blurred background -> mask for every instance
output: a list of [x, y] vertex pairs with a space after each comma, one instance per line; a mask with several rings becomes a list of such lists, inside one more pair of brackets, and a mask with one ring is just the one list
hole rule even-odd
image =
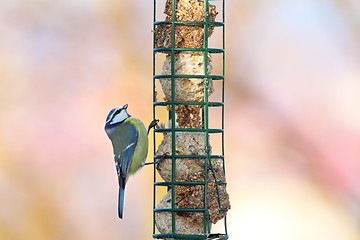
[[[152, 39], [153, 1], [74, 0], [1, 0], [0, 8], [0, 239], [8, 240], [129, 239], [139, 240], [152, 239], [152, 167], [144, 168], [128, 182], [124, 220], [117, 219], [117, 181], [110, 142], [103, 129], [109, 109], [129, 103], [129, 113], [140, 118], [147, 124], [152, 120]], [[226, 0], [226, 146], [226, 162], [228, 187], [232, 208], [228, 215], [229, 239], [256, 240], [360, 240], [360, 1], [354, 0]]]

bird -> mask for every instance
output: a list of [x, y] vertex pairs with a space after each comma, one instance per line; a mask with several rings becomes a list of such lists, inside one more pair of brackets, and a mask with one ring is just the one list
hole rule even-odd
[[112, 143], [115, 163], [118, 177], [119, 188], [118, 203], [118, 215], [121, 220], [123, 218], [124, 204], [124, 195], [125, 187], [129, 177], [137, 172], [142, 166], [146, 165], [145, 163], [148, 151], [148, 139], [147, 135], [150, 129], [151, 128], [157, 125], [158, 120], [154, 120], [150, 125], [148, 131], [146, 129], [144, 123], [140, 120], [128, 114], [127, 109], [129, 104], [126, 104], [122, 107], [118, 107], [111, 110], [106, 118], [105, 131]]

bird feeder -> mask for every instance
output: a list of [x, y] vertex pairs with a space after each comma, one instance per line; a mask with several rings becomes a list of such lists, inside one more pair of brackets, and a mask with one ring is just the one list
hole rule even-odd
[[[154, 166], [154, 182], [153, 239], [228, 239], [226, 223], [227, 212], [230, 208], [229, 196], [226, 187], [224, 153], [224, 0], [154, 0], [154, 23], [153, 78], [153, 117], [161, 122], [154, 132], [154, 160], [164, 159]], [[217, 34], [220, 46], [212, 46], [211, 37]]]

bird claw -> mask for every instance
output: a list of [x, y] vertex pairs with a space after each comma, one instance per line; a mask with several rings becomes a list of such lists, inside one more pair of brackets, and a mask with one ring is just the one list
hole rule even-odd
[[165, 153], [159, 158], [160, 159], [154, 162], [146, 163], [143, 165], [157, 164], [161, 163], [166, 158], [168, 154], [171, 154], [168, 152]]
[[159, 119], [158, 121], [158, 119], [154, 119], [149, 125], [147, 133], [148, 135], [151, 128], [156, 128], [154, 127], [158, 126]]

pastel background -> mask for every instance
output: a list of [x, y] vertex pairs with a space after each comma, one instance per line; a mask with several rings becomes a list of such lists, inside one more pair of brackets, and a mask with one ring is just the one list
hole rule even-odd
[[[128, 182], [124, 220], [117, 219], [117, 183], [111, 145], [103, 130], [105, 118], [111, 108], [128, 103], [130, 113], [149, 123], [152, 117], [152, 1], [138, 0], [128, 1], [116, 0], [1, 0], [0, 5], [0, 239], [8, 240], [131, 239], [135, 240], [152, 239], [152, 167], [145, 168]], [[354, 0], [226, 0], [226, 19], [226, 161], [228, 186], [232, 208], [228, 215], [229, 239], [256, 240], [360, 240], [360, 1]]]

